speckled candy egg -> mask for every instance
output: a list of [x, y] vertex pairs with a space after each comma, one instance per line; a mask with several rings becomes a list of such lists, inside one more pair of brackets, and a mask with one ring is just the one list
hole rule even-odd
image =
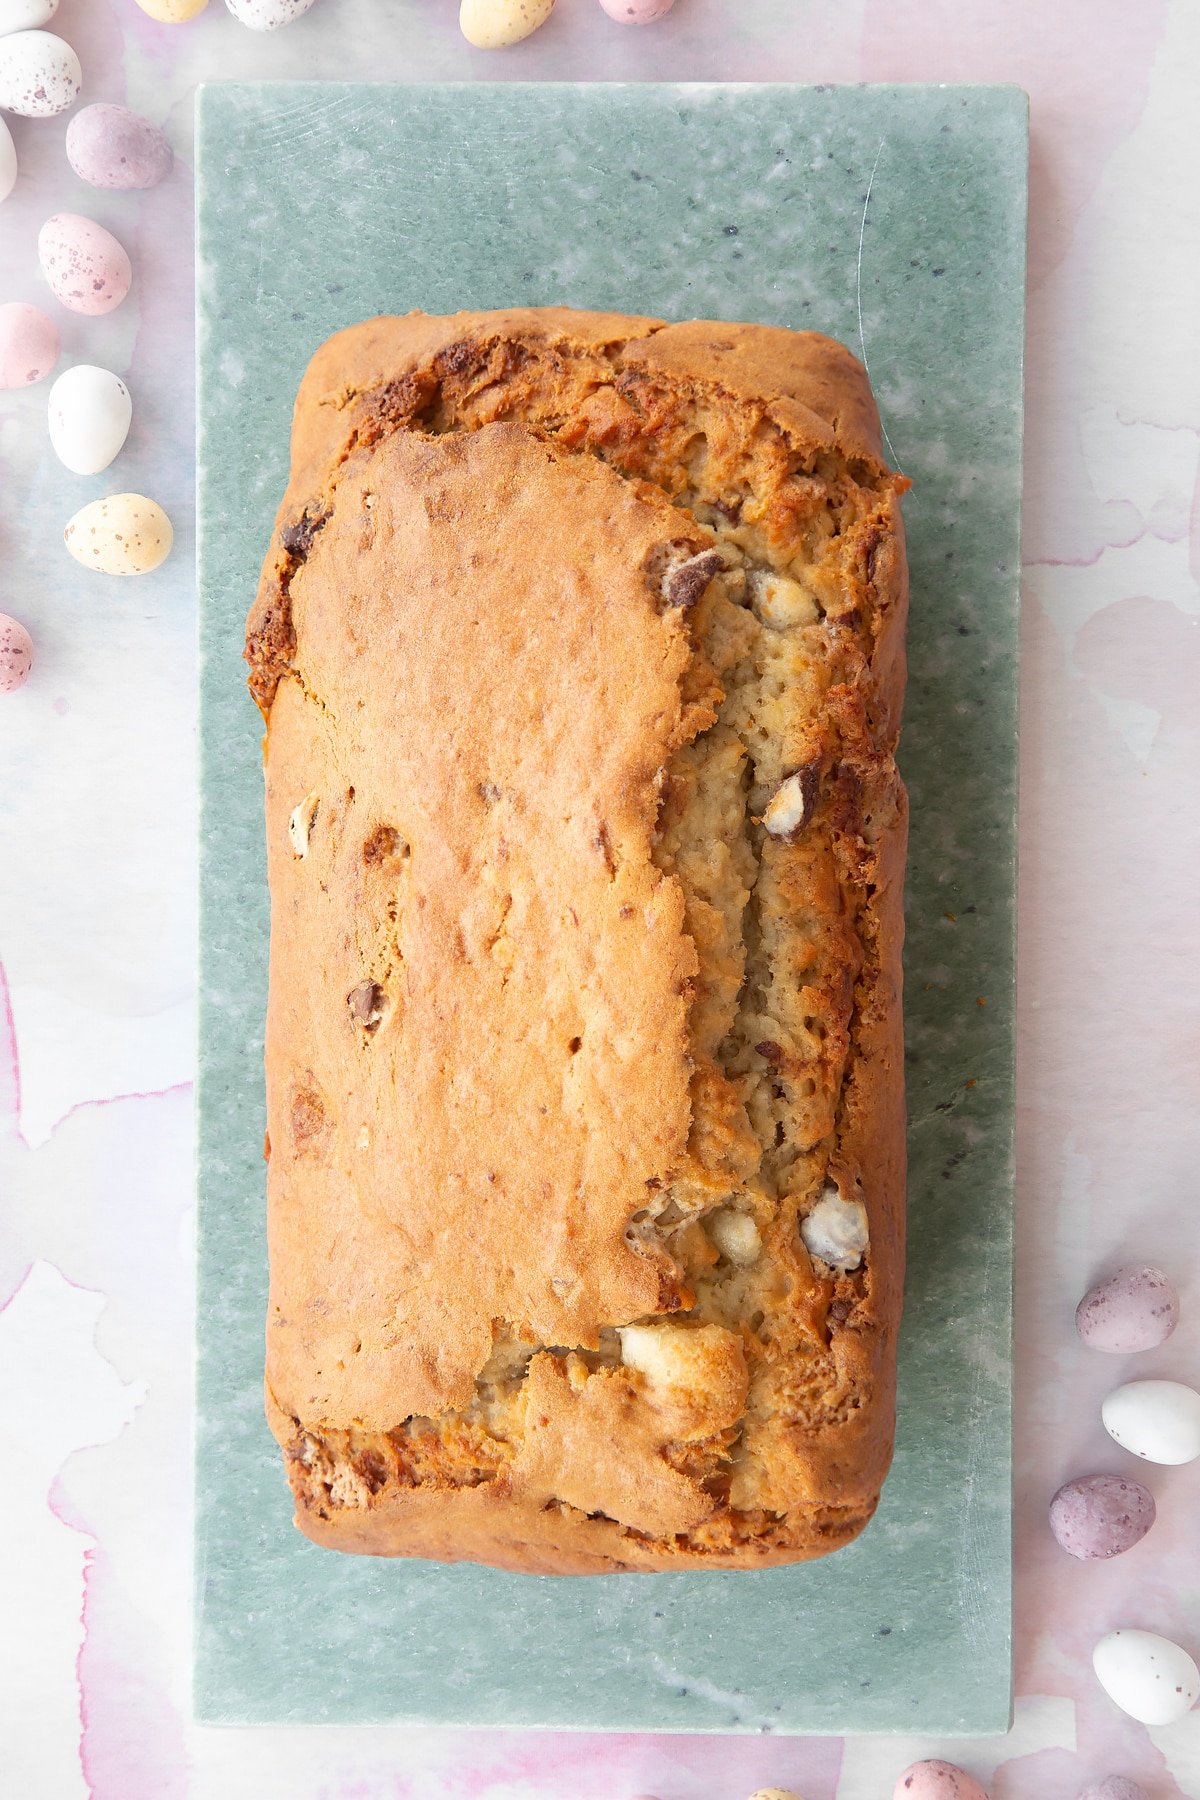
[[37, 118], [54, 116], [68, 109], [78, 96], [82, 83], [81, 65], [73, 49], [56, 35], [40, 30], [25, 30], [0, 38], [0, 108], [21, 116]]
[[72, 213], [59, 213], [47, 220], [39, 233], [38, 250], [42, 270], [55, 297], [72, 312], [93, 316], [108, 313], [122, 303], [129, 291], [133, 274], [126, 250], [111, 233], [91, 219]]
[[1159, 1379], [1125, 1383], [1111, 1392], [1102, 1404], [1103, 1425], [1115, 1442], [1144, 1460], [1168, 1466], [1184, 1465], [1200, 1457], [1200, 1393], [1183, 1384]]
[[33, 663], [33, 644], [29, 633], [20, 622], [0, 612], [0, 695], [14, 692], [24, 684], [28, 677]]
[[76, 513], [67, 526], [63, 537], [70, 554], [85, 567], [107, 574], [127, 576], [147, 573], [158, 567], [170, 553], [174, 535], [167, 514], [153, 501], [138, 494], [121, 494], [92, 502]]
[[18, 166], [15, 147], [11, 134], [4, 120], [0, 117], [0, 202], [6, 199], [12, 191], [18, 177]]
[[66, 154], [75, 174], [95, 188], [124, 190], [147, 189], [160, 183], [170, 171], [174, 152], [161, 128], [133, 111], [119, 105], [100, 103], [84, 107], [69, 122], [65, 142]]
[[59, 0], [0, 0], [0, 35], [6, 35], [22, 31], [39, 29], [50, 23], [58, 9]]
[[1151, 1265], [1129, 1265], [1091, 1289], [1078, 1306], [1075, 1317], [1079, 1337], [1092, 1348], [1114, 1354], [1136, 1353], [1161, 1345], [1173, 1333], [1179, 1318], [1178, 1293], [1167, 1275]]
[[894, 1792], [894, 1800], [988, 1800], [985, 1790], [971, 1777], [953, 1765], [937, 1759], [912, 1764], [898, 1779]]
[[15, 302], [0, 306], [0, 388], [11, 389], [31, 385], [45, 378], [56, 364], [60, 351], [59, 333], [52, 320], [37, 307]]
[[645, 25], [664, 17], [674, 5], [674, 0], [600, 0], [601, 7], [608, 16], [620, 23], [630, 25]]
[[53, 383], [48, 400], [48, 421], [51, 443], [62, 464], [75, 474], [86, 475], [97, 474], [109, 466], [124, 446], [132, 418], [132, 404], [128, 388], [116, 374], [103, 368], [84, 364], [68, 369]]
[[137, 4], [144, 13], [157, 22], [172, 24], [179, 24], [192, 20], [205, 10], [209, 0], [136, 0]]
[[542, 26], [551, 15], [556, 0], [461, 0], [459, 18], [461, 33], [474, 48], [487, 49], [508, 47], [522, 41]]
[[757, 1790], [748, 1800], [803, 1800], [803, 1797], [792, 1790], [786, 1790], [776, 1787]]
[[234, 18], [249, 29], [259, 31], [271, 31], [287, 26], [310, 10], [315, 0], [226, 0], [227, 8]]
[[1145, 1536], [1155, 1521], [1156, 1511], [1153, 1495], [1140, 1483], [1114, 1475], [1098, 1475], [1065, 1484], [1055, 1495], [1050, 1508], [1050, 1526], [1061, 1548], [1081, 1560], [1107, 1560], [1128, 1550]]
[[1111, 1776], [1096, 1784], [1090, 1785], [1080, 1793], [1077, 1800], [1148, 1800], [1145, 1790], [1137, 1783], [1120, 1776]]
[[1190, 1655], [1171, 1640], [1143, 1630], [1123, 1629], [1108, 1633], [1095, 1647], [1092, 1663], [1099, 1682], [1114, 1703], [1132, 1717], [1147, 1725], [1167, 1725], [1186, 1716], [1200, 1696], [1200, 1671]]

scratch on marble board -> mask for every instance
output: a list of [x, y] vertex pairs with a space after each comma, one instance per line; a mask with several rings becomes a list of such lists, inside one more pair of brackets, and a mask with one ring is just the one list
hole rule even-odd
[[660, 1656], [652, 1656], [651, 1665], [655, 1675], [662, 1684], [676, 1689], [683, 1694], [692, 1694], [712, 1704], [726, 1708], [735, 1720], [765, 1732], [774, 1729], [776, 1721], [759, 1710], [748, 1696], [740, 1692], [722, 1690], [705, 1677], [681, 1673]]
[[[861, 356], [864, 369], [870, 383], [870, 372], [865, 343], [862, 306], [862, 271], [866, 225], [870, 200], [878, 167], [887, 139], [881, 138], [870, 174], [863, 207], [856, 265], [856, 299]], [[899, 461], [881, 415], [880, 428], [892, 462], [899, 473]]]

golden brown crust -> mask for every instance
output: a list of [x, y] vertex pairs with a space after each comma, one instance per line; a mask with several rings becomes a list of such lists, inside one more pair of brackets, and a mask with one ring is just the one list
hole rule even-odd
[[[627, 1568], [756, 1567], [826, 1553], [869, 1520], [889, 1458], [902, 1275], [903, 1089], [900, 1032], [904, 796], [891, 761], [903, 695], [906, 579], [897, 497], [860, 365], [817, 334], [558, 310], [380, 319], [339, 334], [312, 361], [296, 403], [291, 475], [248, 629], [252, 687], [267, 718], [267, 831], [273, 926], [267, 1027], [271, 1294], [267, 1410], [289, 1462], [299, 1524], [318, 1543], [371, 1553], [488, 1561], [562, 1574]], [[741, 978], [725, 922], [665, 852], [673, 807], [684, 807], [712, 778], [738, 645], [712, 663], [725, 628], [705, 594], [702, 568], [682, 603], [665, 604], [662, 570], [715, 547], [736, 559], [719, 510], [695, 497], [727, 494], [749, 552], [779, 569], [804, 538], [811, 552], [830, 651], [797, 664], [813, 688], [786, 766], [811, 766], [816, 821], [808, 841], [781, 843], [754, 827], [756, 905], [809, 922], [777, 971], [824, 1021], [806, 1067], [766, 1042], [797, 1148], [767, 1182], [778, 1198], [763, 1258], [776, 1271], [776, 1316], [760, 1331], [710, 1299], [704, 1221], [728, 1194], [767, 1204], [742, 1065], [719, 1060]], [[861, 1194], [871, 1226], [865, 1265], [852, 1274], [826, 1269], [807, 1255], [796, 1230], [824, 1180]], [[695, 1387], [657, 1385], [612, 1329], [677, 1314], [691, 1333]], [[675, 1235], [631, 1229], [650, 1195], [676, 1192], [698, 1221]], [[689, 418], [699, 420], [707, 471], [683, 492]], [[488, 1377], [494, 1345], [554, 1346]], [[700, 790], [689, 788], [689, 746], [705, 747]]]

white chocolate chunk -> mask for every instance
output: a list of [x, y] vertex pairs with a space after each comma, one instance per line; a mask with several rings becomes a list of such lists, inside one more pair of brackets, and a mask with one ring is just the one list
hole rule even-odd
[[708, 1235], [720, 1254], [738, 1267], [750, 1267], [758, 1258], [763, 1247], [755, 1219], [731, 1206], [720, 1209], [704, 1222]]
[[309, 838], [320, 806], [320, 794], [312, 792], [291, 811], [288, 827], [288, 835], [294, 854], [300, 859], [308, 854]]
[[783, 781], [767, 805], [763, 817], [763, 823], [769, 835], [785, 839], [794, 837], [806, 823], [812, 808], [815, 784], [811, 770], [802, 770], [793, 774]]
[[819, 606], [811, 593], [793, 578], [784, 575], [759, 573], [754, 582], [754, 610], [762, 622], [772, 629], [780, 630], [817, 623], [821, 615]]
[[689, 1326], [666, 1324], [632, 1325], [619, 1328], [623, 1363], [643, 1376], [652, 1387], [679, 1389], [689, 1392], [704, 1392], [710, 1385], [714, 1372], [727, 1361], [733, 1346], [740, 1353], [740, 1343], [731, 1332], [717, 1325]]
[[866, 1208], [861, 1200], [843, 1198], [835, 1184], [827, 1181], [820, 1197], [810, 1213], [800, 1221], [800, 1235], [811, 1256], [844, 1273], [859, 1267], [869, 1246], [869, 1232]]

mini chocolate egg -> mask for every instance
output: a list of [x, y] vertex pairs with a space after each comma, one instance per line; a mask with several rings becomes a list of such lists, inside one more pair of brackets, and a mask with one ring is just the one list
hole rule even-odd
[[1128, 1382], [1113, 1390], [1102, 1403], [1103, 1425], [1115, 1442], [1145, 1460], [1169, 1466], [1185, 1465], [1200, 1456], [1200, 1393], [1181, 1383], [1161, 1379]]
[[136, 3], [144, 13], [157, 22], [177, 24], [192, 20], [205, 10], [209, 0], [136, 0]]
[[1090, 1785], [1080, 1793], [1077, 1800], [1148, 1800], [1145, 1790], [1137, 1783], [1120, 1776], [1111, 1776], [1096, 1784]]
[[173, 163], [173, 151], [161, 127], [119, 104], [97, 103], [82, 108], [69, 122], [65, 140], [66, 156], [77, 176], [95, 188], [140, 191], [157, 185], [169, 173]]
[[73, 213], [59, 213], [47, 220], [39, 232], [38, 251], [43, 274], [56, 298], [71, 311], [89, 316], [104, 315], [123, 303], [133, 279], [128, 253], [113, 235], [93, 220]]
[[25, 30], [0, 38], [0, 108], [18, 115], [33, 118], [52, 117], [68, 109], [78, 96], [82, 83], [81, 65], [73, 49], [59, 37], [41, 30]]
[[913, 1764], [901, 1775], [895, 1787], [893, 1800], [988, 1800], [985, 1790], [970, 1776], [960, 1769], [942, 1760], [934, 1759]]
[[58, 9], [59, 0], [0, 0], [0, 36], [8, 35], [16, 32], [43, 28], [52, 20]]
[[83, 364], [67, 370], [53, 383], [48, 400], [49, 434], [53, 448], [64, 466], [75, 474], [93, 475], [108, 467], [123, 448], [132, 420], [132, 404], [128, 388], [118, 376], [104, 368]]
[[31, 385], [44, 379], [57, 363], [60, 351], [59, 332], [52, 320], [38, 308], [14, 301], [0, 307], [0, 389], [11, 389]]
[[1050, 1508], [1050, 1528], [1061, 1547], [1080, 1560], [1106, 1560], [1126, 1552], [1144, 1537], [1154, 1523], [1156, 1511], [1153, 1495], [1138, 1482], [1114, 1475], [1097, 1475], [1065, 1484], [1055, 1495]]
[[1118, 1707], [1130, 1716], [1147, 1725], [1164, 1725], [1176, 1722], [1189, 1712], [1200, 1696], [1200, 1670], [1185, 1649], [1160, 1635], [1136, 1629], [1119, 1629], [1108, 1634], [1094, 1647], [1093, 1666], [1101, 1686]]
[[1159, 1346], [1169, 1338], [1179, 1321], [1179, 1301], [1176, 1289], [1167, 1274], [1150, 1265], [1129, 1265], [1118, 1270], [1113, 1276], [1093, 1287], [1079, 1304], [1075, 1317], [1079, 1337], [1092, 1348], [1114, 1354], [1136, 1353]]
[[474, 48], [494, 49], [512, 46], [526, 38], [541, 27], [551, 15], [556, 0], [461, 0], [459, 19], [461, 33]]
[[248, 28], [257, 31], [271, 31], [287, 26], [309, 11], [315, 0], [226, 0], [226, 6], [235, 19]]
[[0, 117], [0, 202], [6, 199], [12, 191], [18, 177], [18, 165], [15, 147], [11, 134], [4, 120]]
[[608, 16], [620, 23], [630, 25], [645, 25], [664, 17], [674, 5], [674, 0], [600, 0], [601, 7]]
[[145, 496], [125, 493], [96, 500], [81, 508], [67, 524], [63, 538], [71, 555], [85, 567], [107, 574], [123, 576], [145, 574], [157, 568], [170, 553], [173, 540], [172, 525], [160, 506]]
[[8, 615], [0, 612], [0, 694], [15, 692], [27, 680], [33, 664], [33, 644], [29, 633], [21, 623]]
[[786, 1790], [776, 1787], [757, 1790], [748, 1800], [803, 1800], [803, 1797], [791, 1790]]

